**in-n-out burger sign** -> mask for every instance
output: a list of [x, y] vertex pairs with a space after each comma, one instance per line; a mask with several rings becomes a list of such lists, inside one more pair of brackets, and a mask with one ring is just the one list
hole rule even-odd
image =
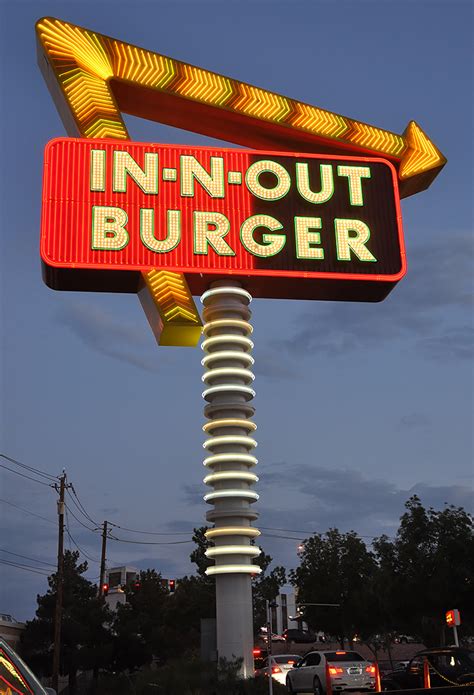
[[140, 271], [155, 268], [184, 272], [193, 293], [203, 292], [213, 278], [231, 275], [245, 279], [245, 285], [255, 296], [361, 300], [381, 300], [406, 272], [396, 172], [390, 163], [380, 159], [280, 153], [245, 150], [179, 147], [117, 141], [58, 139], [48, 143], [45, 156], [41, 250], [47, 284], [57, 289], [80, 289], [136, 292]]

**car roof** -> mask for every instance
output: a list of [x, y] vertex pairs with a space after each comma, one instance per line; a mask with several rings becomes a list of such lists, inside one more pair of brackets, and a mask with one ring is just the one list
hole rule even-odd
[[461, 647], [454, 647], [456, 646], [451, 647], [445, 646], [447, 647], [430, 648], [417, 652], [414, 656], [426, 655], [433, 654], [443, 654], [464, 653], [462, 654], [470, 653], [474, 653], [472, 649]]

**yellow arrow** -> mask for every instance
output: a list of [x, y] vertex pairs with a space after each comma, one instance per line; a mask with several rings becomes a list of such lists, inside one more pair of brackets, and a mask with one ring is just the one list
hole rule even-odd
[[[413, 120], [402, 135], [369, 125], [173, 59], [53, 18], [42, 18], [37, 24], [38, 39], [53, 74], [44, 74], [48, 82], [57, 84], [76, 125], [67, 132], [93, 137], [128, 137], [121, 111], [129, 113], [258, 149], [266, 148], [320, 152], [364, 154], [386, 157], [398, 168], [401, 196], [411, 195], [429, 186], [447, 160]], [[60, 111], [64, 105], [59, 97], [58, 104]]]
[[[111, 77], [126, 77], [132, 81], [155, 88], [164, 88], [175, 76], [173, 62], [169, 59], [120, 42], [104, 42], [105, 37], [58, 20], [45, 19], [37, 22], [37, 31], [41, 46], [53, 72], [48, 77], [53, 79], [52, 88], [58, 83], [63, 95], [66, 106], [72, 114], [76, 131], [68, 134], [91, 138], [129, 139], [128, 133], [113, 96], [108, 81]], [[142, 273], [141, 288], [138, 295], [156, 339], [160, 345], [197, 346], [202, 330], [202, 322], [183, 274], [152, 271]]]

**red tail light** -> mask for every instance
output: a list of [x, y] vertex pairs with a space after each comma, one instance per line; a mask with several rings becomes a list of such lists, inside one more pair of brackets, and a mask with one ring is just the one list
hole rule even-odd
[[375, 676], [376, 672], [376, 668], [375, 665], [372, 664], [368, 666], [365, 668], [366, 673], [368, 673]]
[[341, 667], [329, 666], [328, 669], [330, 675], [332, 676], [336, 676], [343, 673], [343, 669]]
[[276, 666], [273, 666], [272, 669], [272, 674], [279, 673], [281, 673], [281, 671], [280, 667]]
[[259, 656], [261, 653], [261, 649], [257, 648], [254, 648], [252, 654], [253, 652], [253, 656]]

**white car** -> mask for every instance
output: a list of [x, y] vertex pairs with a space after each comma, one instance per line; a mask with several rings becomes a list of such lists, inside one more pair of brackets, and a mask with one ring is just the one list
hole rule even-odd
[[268, 676], [270, 667], [272, 678], [276, 681], [284, 685], [285, 685], [288, 671], [293, 668], [296, 663], [301, 659], [301, 656], [297, 654], [280, 654], [267, 657], [260, 668], [255, 670], [255, 676]]
[[361, 691], [374, 691], [376, 684], [376, 668], [374, 664], [366, 660], [356, 651], [313, 651], [306, 654], [301, 660], [296, 663], [294, 668], [287, 673], [286, 682], [288, 692], [292, 695], [299, 693], [312, 693], [319, 695], [326, 693], [326, 677], [330, 678], [332, 691], [352, 690]]

